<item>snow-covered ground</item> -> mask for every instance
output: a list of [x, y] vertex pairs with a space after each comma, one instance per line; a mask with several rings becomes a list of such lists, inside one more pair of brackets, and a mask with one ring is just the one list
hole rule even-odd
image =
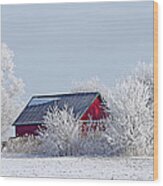
[[143, 180], [153, 180], [153, 158], [103, 158], [75, 157], [60, 157], [56, 158], [1, 158], [1, 176], [24, 177], [45, 177], [66, 178], [87, 178], [108, 179]]

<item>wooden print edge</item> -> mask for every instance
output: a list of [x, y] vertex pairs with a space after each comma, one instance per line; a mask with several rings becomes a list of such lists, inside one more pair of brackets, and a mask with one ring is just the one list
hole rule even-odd
[[158, 178], [158, 3], [154, 1], [154, 180], [157, 180]]

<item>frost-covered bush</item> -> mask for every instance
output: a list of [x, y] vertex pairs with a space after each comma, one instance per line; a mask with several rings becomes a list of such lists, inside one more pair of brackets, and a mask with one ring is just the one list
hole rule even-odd
[[10, 134], [9, 133], [11, 125], [18, 115], [21, 109], [22, 105], [21, 97], [24, 91], [24, 86], [23, 81], [19, 78], [16, 77], [14, 71], [14, 62], [13, 64], [14, 55], [13, 51], [11, 51], [5, 43], [2, 43], [1, 46], [1, 99], [1, 128], [2, 140], [7, 140]]
[[107, 136], [104, 131], [99, 131], [98, 129], [95, 131], [88, 131], [87, 135], [82, 137], [81, 136], [80, 151], [80, 155], [95, 156], [106, 156], [111, 154], [110, 152], [111, 148], [109, 147], [111, 147], [107, 140]]
[[108, 102], [109, 96], [108, 86], [107, 88], [100, 80], [98, 80], [100, 79], [96, 77], [94, 78], [93, 78], [85, 82], [84, 81], [78, 82], [74, 82], [73, 84], [73, 88], [70, 90], [73, 92], [99, 92], [104, 100], [107, 102]]
[[73, 109], [69, 109], [66, 105], [63, 110], [58, 109], [57, 107], [50, 107], [47, 113], [44, 117], [44, 125], [46, 126], [46, 130], [41, 130], [40, 135], [41, 141], [43, 141], [43, 145], [46, 152], [48, 154], [56, 156], [67, 156], [78, 155], [79, 151], [80, 143], [80, 135], [81, 137], [80, 128], [81, 124], [74, 115], [73, 113]]
[[42, 142], [38, 136], [28, 135], [30, 136], [26, 136], [14, 138], [9, 139], [6, 144], [4, 148], [3, 149], [3, 153], [13, 153], [30, 154], [37, 154], [42, 153]]
[[110, 101], [112, 117], [113, 118], [112, 125], [120, 135], [119, 134], [117, 138], [119, 145], [125, 148], [125, 155], [153, 155], [153, 130], [154, 124], [153, 101], [154, 103], [153, 96], [153, 69], [152, 65], [141, 63], [137, 68], [134, 73], [129, 76], [124, 80], [116, 84], [116, 86], [112, 92]]

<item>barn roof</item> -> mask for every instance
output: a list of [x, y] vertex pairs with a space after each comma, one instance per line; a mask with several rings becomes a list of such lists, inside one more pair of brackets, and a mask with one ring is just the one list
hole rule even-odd
[[60, 109], [63, 109], [66, 104], [68, 107], [69, 108], [73, 108], [74, 116], [78, 117], [80, 119], [86, 111], [96, 98], [98, 96], [100, 96], [101, 95], [97, 92], [81, 92], [79, 93], [62, 94], [54, 95], [49, 95], [33, 96], [25, 108], [13, 124], [14, 125], [18, 126], [23, 125], [42, 124], [43, 122], [43, 117], [46, 113], [49, 107], [52, 106], [56, 106]]

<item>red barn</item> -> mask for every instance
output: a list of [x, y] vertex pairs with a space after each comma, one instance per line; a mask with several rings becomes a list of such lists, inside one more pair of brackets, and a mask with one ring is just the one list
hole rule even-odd
[[[97, 92], [81, 92], [77, 93], [64, 94], [54, 95], [49, 95], [33, 96], [25, 108], [13, 124], [14, 127], [15, 125], [16, 131], [16, 136], [20, 136], [33, 134], [37, 134], [37, 131], [40, 126], [43, 126], [43, 118], [50, 106], [55, 106], [60, 109], [63, 109], [66, 104], [68, 107], [73, 109], [74, 115], [75, 116], [80, 120], [83, 122], [82, 127], [82, 133], [86, 133], [89, 127], [90, 127], [95, 130], [99, 126], [101, 130], [105, 130], [103, 123], [101, 123], [101, 120], [109, 116], [109, 113], [105, 111], [107, 110], [106, 103], [99, 93]], [[91, 122], [91, 127], [90, 125]]]

